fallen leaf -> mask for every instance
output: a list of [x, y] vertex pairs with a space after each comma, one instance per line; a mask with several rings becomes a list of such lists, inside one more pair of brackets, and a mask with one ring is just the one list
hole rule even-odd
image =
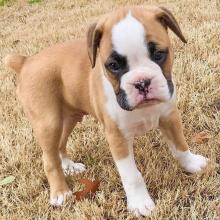
[[79, 201], [87, 197], [90, 193], [94, 194], [97, 191], [100, 184], [100, 181], [92, 181], [88, 179], [80, 179], [79, 182], [85, 185], [85, 189], [84, 190], [73, 193], [73, 195], [75, 195], [77, 201]]
[[210, 138], [210, 136], [206, 134], [207, 133], [203, 131], [201, 132], [200, 132], [196, 134], [195, 135], [193, 138], [193, 142], [194, 142], [198, 144], [202, 144], [207, 142]]
[[0, 181], [0, 186], [2, 186], [10, 183], [14, 181], [15, 179], [15, 177], [13, 176], [9, 176], [5, 178]]

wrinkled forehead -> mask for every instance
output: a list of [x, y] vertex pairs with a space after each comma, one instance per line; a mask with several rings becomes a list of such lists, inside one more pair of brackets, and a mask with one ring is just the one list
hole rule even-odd
[[161, 49], [170, 47], [170, 42], [168, 37], [167, 32], [163, 26], [156, 20], [153, 11], [145, 12], [141, 9], [137, 10], [128, 9], [111, 15], [109, 19], [106, 20], [103, 36], [103, 42], [106, 42], [101, 46], [104, 51], [104, 58], [107, 58], [112, 51], [117, 51], [120, 55], [130, 56], [130, 58], [134, 60], [135, 58], [144, 56], [148, 55], [147, 47], [147, 43], [151, 42], [155, 42]]

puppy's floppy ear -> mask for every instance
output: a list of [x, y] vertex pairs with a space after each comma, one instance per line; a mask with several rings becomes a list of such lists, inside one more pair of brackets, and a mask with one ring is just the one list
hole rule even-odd
[[157, 13], [156, 18], [160, 21], [163, 26], [165, 26], [165, 28], [169, 27], [181, 40], [182, 42], [187, 43], [187, 41], [183, 35], [181, 30], [178, 24], [178, 23], [173, 15], [169, 10], [164, 7], [159, 7], [160, 11]]
[[87, 34], [87, 40], [88, 52], [89, 58], [93, 69], [95, 67], [97, 52], [97, 50], [99, 47], [102, 35], [102, 30], [101, 26], [96, 23], [93, 23], [89, 28]]

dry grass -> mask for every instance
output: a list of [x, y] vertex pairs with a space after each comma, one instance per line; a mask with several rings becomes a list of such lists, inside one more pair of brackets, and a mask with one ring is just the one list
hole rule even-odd
[[[80, 125], [74, 130], [68, 143], [69, 153], [74, 160], [84, 162], [88, 168], [87, 172], [81, 175], [70, 176], [66, 179], [73, 191], [78, 190], [79, 186], [77, 181], [81, 176], [93, 179], [101, 179], [101, 186], [95, 198], [75, 203], [69, 201], [63, 208], [54, 209], [48, 205], [48, 184], [43, 171], [40, 148], [33, 137], [32, 130], [15, 96], [15, 75], [3, 67], [2, 59], [7, 53], [14, 51], [24, 54], [32, 54], [54, 43], [84, 36], [88, 24], [102, 14], [125, 4], [145, 4], [152, 1], [140, 0], [93, 0], [75, 0], [43, 1], [39, 3], [29, 4], [24, 1], [9, 1], [9, 6], [0, 7], [0, 118], [0, 178], [13, 174], [17, 179], [12, 183], [0, 188], [0, 218], [13, 220], [22, 219], [131, 219], [135, 218], [126, 211], [124, 193], [100, 125], [90, 117], [86, 117]], [[149, 219], [156, 220], [161, 219], [219, 219], [216, 207], [219, 203], [220, 195], [220, 170], [218, 165], [220, 161], [219, 112], [215, 112], [207, 106], [209, 102], [220, 98], [219, 52], [220, 48], [220, 24], [219, 1], [199, 0], [162, 0], [156, 1], [171, 9], [177, 17], [188, 40], [188, 44], [184, 45], [172, 34], [175, 56], [174, 74], [176, 78], [178, 90], [178, 104], [183, 116], [186, 136], [193, 152], [198, 152], [210, 158], [210, 165], [202, 174], [194, 175], [188, 175], [183, 172], [171, 156], [165, 146], [158, 131], [151, 132], [135, 140], [136, 150], [136, 160], [139, 168], [144, 176], [150, 192], [157, 204], [157, 210]], [[191, 141], [193, 134], [204, 130], [212, 136], [207, 144], [197, 145]]]

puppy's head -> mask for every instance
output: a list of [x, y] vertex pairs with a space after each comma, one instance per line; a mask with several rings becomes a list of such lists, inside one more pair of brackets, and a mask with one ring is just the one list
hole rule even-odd
[[89, 29], [87, 39], [89, 57], [93, 68], [95, 68], [97, 56], [99, 56], [102, 64], [103, 71], [106, 77], [110, 82], [114, 90], [118, 103], [122, 109], [130, 111], [136, 108], [140, 108], [159, 103], [168, 101], [173, 96], [173, 86], [171, 74], [173, 55], [167, 31], [169, 27], [185, 44], [186, 41], [175, 18], [167, 9], [160, 7], [152, 7], [142, 8], [143, 7], [124, 8], [107, 15], [98, 22], [92, 25]]

